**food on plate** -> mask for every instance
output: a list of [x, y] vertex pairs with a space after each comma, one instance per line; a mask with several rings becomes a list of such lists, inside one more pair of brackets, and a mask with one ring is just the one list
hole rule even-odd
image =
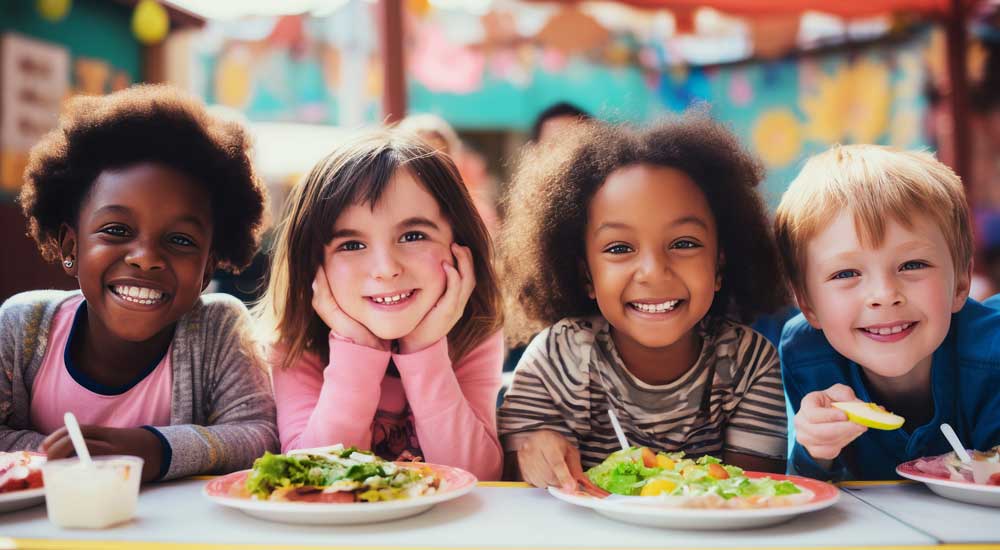
[[869, 403], [858, 401], [851, 402], [836, 402], [832, 403], [833, 407], [841, 410], [847, 414], [848, 420], [864, 426], [882, 430], [894, 430], [900, 428], [905, 422], [904, 418], [888, 411], [884, 408], [874, 403]]
[[649, 448], [634, 447], [612, 453], [605, 461], [585, 472], [589, 480], [602, 489], [616, 495], [647, 497], [658, 497], [665, 504], [705, 508], [761, 508], [785, 506], [810, 500], [811, 493], [786, 480], [778, 480], [767, 477], [748, 477], [741, 468], [724, 464], [717, 458], [704, 456], [695, 460], [685, 457], [685, 453], [653, 453]]
[[43, 486], [41, 466], [46, 460], [45, 455], [26, 451], [19, 451], [15, 452], [0, 452], [0, 494], [16, 491], [39, 488]]
[[953, 481], [961, 481], [973, 483], [1000, 486], [1000, 444], [986, 451], [971, 451], [972, 460], [971, 464], [966, 464], [953, 452], [937, 456], [918, 459], [913, 466], [919, 471], [932, 476], [949, 479]]
[[441, 481], [434, 471], [422, 464], [403, 465], [383, 460], [370, 452], [337, 444], [330, 447], [297, 450], [281, 455], [268, 453], [257, 459], [247, 478], [243, 494], [237, 495], [262, 500], [331, 503], [374, 502], [398, 500], [433, 494], [440, 488]]

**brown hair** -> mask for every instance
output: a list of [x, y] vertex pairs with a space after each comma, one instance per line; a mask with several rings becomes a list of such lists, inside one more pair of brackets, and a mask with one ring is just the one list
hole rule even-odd
[[878, 247], [884, 238], [887, 224], [891, 219], [910, 228], [910, 218], [915, 212], [929, 216], [940, 228], [949, 246], [956, 273], [960, 274], [969, 267], [973, 253], [973, 242], [968, 207], [961, 181], [953, 171], [927, 152], [903, 151], [876, 145], [839, 145], [810, 158], [782, 197], [775, 219], [775, 234], [784, 265], [794, 288], [801, 298], [805, 297], [805, 254], [809, 241], [825, 228], [839, 212], [850, 212], [854, 217], [855, 229], [862, 245]]
[[381, 130], [362, 134], [346, 142], [314, 166], [308, 175], [294, 187], [287, 201], [283, 218], [277, 230], [267, 289], [255, 309], [263, 329], [271, 332], [262, 336], [286, 348], [282, 368], [293, 365], [304, 352], [316, 353], [324, 362], [328, 356], [328, 328], [313, 309], [311, 284], [323, 260], [324, 246], [331, 241], [335, 222], [344, 210], [353, 204], [376, 204], [399, 169], [408, 170], [435, 199], [451, 225], [456, 242], [471, 249], [474, 265], [476, 285], [461, 318], [448, 334], [449, 354], [455, 361], [502, 326], [502, 306], [492, 263], [492, 248], [486, 227], [477, 212], [454, 164], [447, 155], [437, 151], [410, 134], [397, 130]]

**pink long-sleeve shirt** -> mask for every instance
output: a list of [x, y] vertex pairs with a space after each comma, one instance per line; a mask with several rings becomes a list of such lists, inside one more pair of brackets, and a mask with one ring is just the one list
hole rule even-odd
[[[395, 459], [403, 450], [422, 456], [425, 461], [458, 467], [471, 472], [481, 480], [495, 480], [501, 477], [503, 459], [496, 428], [496, 399], [500, 388], [503, 353], [503, 336], [499, 332], [487, 338], [453, 365], [449, 357], [446, 337], [420, 352], [396, 355], [330, 337], [330, 362], [324, 366], [314, 354], [306, 353], [291, 367], [280, 369], [283, 351], [277, 348], [271, 351], [273, 383], [282, 451], [341, 443], [346, 446], [370, 449], [386, 459]], [[400, 377], [385, 375], [391, 358]]]

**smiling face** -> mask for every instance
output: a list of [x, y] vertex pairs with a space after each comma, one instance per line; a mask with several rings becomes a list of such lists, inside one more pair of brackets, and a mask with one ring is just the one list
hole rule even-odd
[[694, 337], [692, 329], [708, 313], [719, 285], [717, 273], [718, 248], [716, 223], [704, 194], [684, 172], [672, 168], [647, 165], [633, 165], [614, 171], [595, 194], [589, 206], [586, 234], [586, 259], [593, 286], [592, 294], [601, 312], [612, 325], [617, 347], [667, 348], [682, 340], [691, 341]]
[[79, 279], [79, 285], [88, 303], [88, 312], [112, 337], [131, 342], [143, 342], [172, 327], [179, 317], [192, 309], [206, 282], [213, 232], [210, 196], [203, 188], [179, 172], [161, 165], [144, 163], [119, 170], [108, 170], [98, 176], [81, 208], [76, 228], [65, 227], [62, 242], [64, 253], [75, 256], [76, 265], [68, 271]]
[[324, 265], [334, 297], [342, 310], [381, 339], [392, 340], [406, 336], [415, 328], [442, 295], [447, 285], [443, 262], [455, 264], [450, 249], [453, 238], [451, 225], [443, 215], [435, 198], [406, 170], [398, 170], [376, 204], [354, 204], [344, 210], [336, 220], [332, 240], [326, 245]]
[[805, 297], [799, 297], [800, 306], [811, 325], [822, 330], [830, 343], [838, 352], [881, 377], [893, 378], [905, 375], [918, 366], [929, 367], [932, 354], [948, 334], [952, 313], [959, 311], [968, 295], [970, 273], [967, 267], [958, 276], [943, 232], [926, 215], [915, 214], [910, 217], [912, 227], [907, 227], [894, 220], [887, 223], [883, 242], [874, 248], [861, 244], [852, 215], [843, 212], [807, 244], [805, 271]]

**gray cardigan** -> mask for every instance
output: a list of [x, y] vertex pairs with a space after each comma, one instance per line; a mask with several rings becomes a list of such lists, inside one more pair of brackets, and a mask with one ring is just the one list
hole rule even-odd
[[[229, 472], [250, 467], [256, 457], [278, 448], [274, 404], [267, 375], [250, 336], [249, 316], [241, 301], [224, 294], [202, 295], [193, 309], [178, 320], [171, 353], [172, 391], [170, 426], [155, 427], [168, 446], [165, 453], [170, 461], [162, 479], [171, 479], [197, 474]], [[31, 388], [47, 350], [49, 333], [55, 312], [63, 302], [80, 292], [43, 290], [22, 293], [8, 299], [0, 309], [0, 451], [36, 449], [46, 436], [33, 430], [30, 421]]]

